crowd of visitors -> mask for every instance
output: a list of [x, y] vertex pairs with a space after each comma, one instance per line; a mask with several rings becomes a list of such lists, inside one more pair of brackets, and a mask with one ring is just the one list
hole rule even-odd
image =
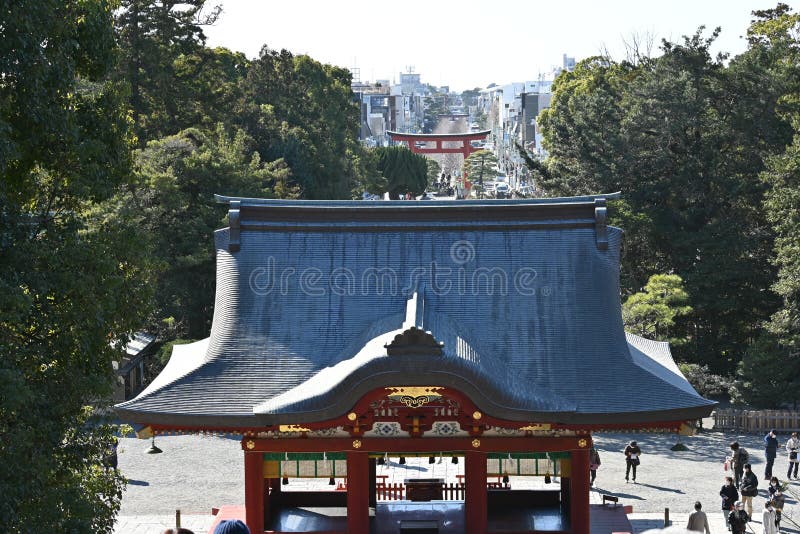
[[[734, 476], [726, 476], [719, 493], [721, 500], [721, 508], [726, 517], [728, 530], [736, 534], [744, 534], [748, 529], [748, 525], [753, 517], [753, 499], [759, 495], [758, 477], [753, 473], [748, 451], [736, 441], [729, 444], [730, 453], [725, 460], [725, 470], [730, 469]], [[764, 480], [768, 482], [762, 514], [762, 526], [764, 534], [779, 534], [781, 520], [786, 499], [784, 492], [786, 487], [772, 472], [780, 444], [777, 432], [772, 429], [764, 438], [766, 460], [765, 465]], [[792, 432], [785, 444], [788, 464], [786, 478], [798, 480], [800, 441], [797, 432]], [[641, 463], [640, 459], [642, 452], [636, 441], [630, 441], [623, 451], [626, 464], [625, 481], [636, 483], [637, 468]], [[707, 516], [702, 510], [702, 502], [696, 501], [694, 512], [690, 514], [686, 529], [690, 531], [710, 534]], [[598, 469], [601, 464], [598, 451], [594, 447], [589, 452], [590, 486], [594, 485]]]

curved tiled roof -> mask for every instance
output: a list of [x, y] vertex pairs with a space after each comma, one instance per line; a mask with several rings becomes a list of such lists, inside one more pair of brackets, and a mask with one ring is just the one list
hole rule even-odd
[[[438, 384], [463, 391], [487, 415], [510, 420], [581, 424], [638, 423], [687, 420], [707, 415], [714, 404], [699, 396], [675, 367], [666, 345], [624, 334], [618, 289], [621, 230], [605, 226], [605, 200], [602, 196], [563, 199], [479, 202], [316, 202], [221, 198], [230, 204], [230, 227], [216, 232], [217, 294], [210, 340], [175, 350], [167, 370], [137, 398], [117, 406], [120, 415], [139, 423], [194, 426], [251, 426], [320, 421], [344, 415], [364, 393], [379, 387]], [[417, 327], [431, 336], [409, 336], [421, 349], [386, 352], [395, 337]]]

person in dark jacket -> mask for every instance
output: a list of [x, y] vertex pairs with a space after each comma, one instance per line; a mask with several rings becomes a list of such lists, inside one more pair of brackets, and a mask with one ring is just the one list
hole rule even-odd
[[632, 469], [632, 477], [633, 483], [636, 483], [636, 469], [640, 462], [641, 449], [637, 445], [636, 441], [631, 441], [625, 448], [624, 452], [626, 459], [626, 472], [625, 479], [627, 483], [629, 480], [629, 476]]
[[766, 460], [764, 477], [767, 482], [772, 478], [772, 468], [776, 457], [779, 444], [775, 430], [771, 430], [764, 438], [765, 446], [765, 452]]
[[747, 461], [746, 456], [749, 456], [743, 447], [742, 448], [736, 440], [729, 445], [732, 452], [730, 459], [732, 468], [734, 473], [734, 481], [737, 488], [740, 488], [744, 469], [742, 468]]
[[[721, 508], [723, 512], [723, 516], [727, 519], [728, 515], [733, 509], [735, 504], [739, 499], [739, 494], [733, 482], [734, 482], [732, 477], [725, 477], [725, 483], [718, 494], [722, 497]], [[730, 530], [730, 526], [728, 523], [728, 530]]]
[[735, 504], [735, 508], [729, 513], [728, 520], [731, 530], [735, 534], [744, 534], [751, 516], [744, 511], [744, 503], [738, 500]]
[[743, 503], [746, 505], [748, 516], [752, 516], [752, 498], [758, 495], [758, 480], [756, 475], [752, 471], [750, 463], [744, 465], [744, 474], [742, 480], [740, 489]]

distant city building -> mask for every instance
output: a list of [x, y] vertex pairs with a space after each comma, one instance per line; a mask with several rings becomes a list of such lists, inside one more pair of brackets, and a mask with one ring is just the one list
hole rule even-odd
[[574, 70], [576, 62], [575, 57], [569, 57], [565, 54], [563, 54], [563, 59], [562, 64], [563, 70], [571, 72]]
[[400, 78], [401, 94], [406, 95], [419, 95], [424, 93], [424, 88], [421, 82], [421, 75], [418, 73], [409, 72], [407, 73], [400, 73]]

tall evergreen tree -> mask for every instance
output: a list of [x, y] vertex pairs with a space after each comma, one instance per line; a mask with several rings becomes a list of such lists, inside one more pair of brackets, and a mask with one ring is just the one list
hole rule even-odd
[[357, 138], [359, 125], [359, 109], [352, 97], [350, 86], [351, 76], [346, 69], [322, 64], [305, 55], [296, 56], [285, 50], [275, 51], [264, 46], [259, 58], [252, 62], [242, 86], [242, 98], [238, 111], [238, 123], [255, 141], [258, 150], [267, 160], [282, 159], [291, 167], [293, 178], [300, 185], [304, 198], [350, 198], [354, 171], [352, 161], [360, 149]]
[[142, 146], [148, 140], [177, 133], [181, 126], [177, 121], [182, 97], [181, 92], [191, 86], [192, 80], [187, 80], [187, 85], [177, 84], [176, 63], [179, 58], [203, 54], [205, 39], [201, 26], [213, 23], [221, 12], [220, 6], [205, 11], [206, 0], [121, 0], [115, 19], [120, 49], [118, 76], [130, 85], [130, 104], [138, 138]]
[[763, 322], [775, 309], [777, 301], [764, 291], [775, 275], [769, 261], [772, 235], [761, 208], [765, 188], [758, 177], [768, 155], [782, 151], [789, 139], [785, 125], [778, 116], [758, 117], [765, 110], [775, 109], [780, 93], [770, 85], [758, 94], [751, 78], [766, 67], [746, 54], [725, 66], [723, 57], [712, 58], [709, 51], [718, 31], [705, 39], [700, 32], [679, 44], [664, 41], [660, 58], [639, 58], [636, 64], [616, 63], [607, 58], [593, 58], [579, 64], [573, 73], [562, 74], [554, 85], [553, 106], [541, 116], [546, 144], [551, 156], [541, 185], [555, 194], [582, 194], [622, 190], [624, 199], [617, 206], [614, 223], [621, 225], [628, 233], [622, 267], [624, 291], [635, 292], [653, 272], [674, 272], [684, 278], [694, 312], [682, 322], [689, 342], [677, 353], [685, 359], [710, 364], [713, 371], [730, 373]]
[[162, 334], [162, 339], [177, 336], [198, 339], [208, 335], [213, 312], [215, 275], [213, 231], [225, 225], [226, 208], [215, 202], [214, 195], [278, 198], [295, 198], [299, 192], [290, 180], [290, 171], [282, 160], [265, 163], [254, 149], [252, 141], [241, 129], [230, 133], [220, 124], [212, 133], [190, 128], [170, 137], [149, 142], [146, 147], [135, 152], [135, 182], [118, 197], [108, 217], [129, 220], [150, 240], [150, 254], [159, 268], [156, 281], [155, 312], [151, 329]]
[[0, 532], [112, 532], [124, 481], [118, 472], [101, 464], [111, 440], [110, 427], [96, 424], [88, 404], [110, 397], [112, 382], [112, 361], [121, 353], [112, 343], [126, 340], [148, 310], [147, 261], [140, 253], [140, 238], [128, 225], [98, 218], [96, 208], [128, 178], [130, 168], [127, 112], [118, 85], [107, 81], [115, 51], [111, 7], [104, 0], [43, 0], [16, 7], [4, 2], [0, 27], [0, 214], [0, 387]]

